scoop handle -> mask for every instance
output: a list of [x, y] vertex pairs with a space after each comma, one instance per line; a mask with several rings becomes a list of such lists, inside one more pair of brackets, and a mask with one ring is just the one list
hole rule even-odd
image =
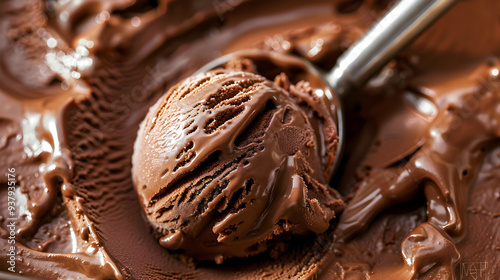
[[461, 0], [401, 0], [394, 5], [392, 9], [379, 20], [367, 31], [365, 35], [350, 47], [338, 60], [336, 65], [331, 71], [327, 73], [326, 78], [332, 87], [337, 93], [342, 94], [353, 88], [359, 87], [369, 80], [373, 75], [385, 65], [400, 51], [415, 39], [428, 27], [437, 19], [456, 3]]

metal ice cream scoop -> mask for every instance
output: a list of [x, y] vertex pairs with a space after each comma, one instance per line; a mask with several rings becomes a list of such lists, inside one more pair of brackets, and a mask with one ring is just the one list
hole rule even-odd
[[367, 81], [391, 59], [400, 51], [420, 35], [420, 34], [459, 0], [400, 0], [393, 8], [372, 26], [364, 36], [350, 47], [338, 60], [334, 68], [326, 74], [326, 79], [338, 94], [343, 94], [352, 87], [358, 87], [362, 85]]
[[[338, 129], [338, 135], [340, 139], [336, 162], [332, 171], [338, 166], [342, 148], [344, 127], [342, 113], [338, 100], [352, 89], [359, 88], [371, 78], [399, 52], [416, 38], [459, 0], [400, 0], [355, 43], [339, 58], [333, 69], [325, 73], [304, 59], [293, 57], [294, 60], [301, 60], [303, 65], [308, 68], [309, 75], [321, 80], [333, 90], [333, 94], [327, 95], [337, 105]], [[195, 75], [204, 73], [212, 69], [222, 66], [229, 61], [242, 56], [246, 51], [226, 55], [215, 60], [202, 67]], [[292, 56], [290, 55], [273, 53], [269, 51], [267, 55], [270, 58]]]

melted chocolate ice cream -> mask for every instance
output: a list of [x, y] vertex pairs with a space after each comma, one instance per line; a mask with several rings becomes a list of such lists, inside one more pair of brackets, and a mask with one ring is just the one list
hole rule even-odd
[[[0, 168], [5, 176], [0, 176], [0, 268], [3, 277], [24, 275], [40, 279], [70, 278], [97, 279], [467, 279], [474, 275], [496, 280], [500, 274], [500, 50], [500, 2], [495, 0], [461, 1], [363, 87], [342, 98], [345, 120], [345, 149], [334, 177], [328, 171], [328, 150], [316, 149], [326, 142], [318, 134], [316, 115], [296, 104], [291, 89], [281, 83], [261, 82], [296, 111], [291, 115], [301, 122], [304, 137], [291, 140], [279, 130], [293, 125], [283, 123], [272, 126], [276, 139], [287, 138], [285, 142], [263, 140], [264, 145], [276, 145], [277, 161], [266, 161], [268, 174], [282, 158], [294, 158], [295, 167], [282, 170], [282, 182], [311, 179], [315, 191], [306, 190], [304, 200], [318, 201], [316, 211], [326, 213], [310, 225], [308, 215], [289, 215], [298, 233], [288, 238], [265, 239], [278, 242], [245, 257], [236, 251], [220, 265], [212, 261], [190, 262], [182, 258], [186, 252], [212, 260], [218, 249], [190, 248], [183, 253], [173, 250], [179, 243], [160, 226], [151, 231], [151, 222], [181, 216], [186, 225], [171, 223], [168, 229], [200, 233], [195, 226], [203, 226], [204, 234], [199, 236], [222, 244], [236, 236], [263, 245], [248, 235], [255, 227], [263, 237], [279, 224], [282, 214], [267, 220], [258, 210], [245, 217], [209, 211], [196, 220], [189, 216], [207, 195], [195, 196], [190, 204], [175, 204], [176, 193], [160, 193], [161, 184], [137, 177], [133, 143], [144, 135], [139, 126], [151, 107], [175, 96], [169, 89], [221, 54], [249, 48], [299, 55], [322, 69], [330, 69], [343, 51], [358, 38], [388, 8], [392, 1], [378, 0], [250, 1], [197, 1], [193, 0], [137, 1], [71, 1], [9, 0], [0, 2]], [[239, 156], [237, 148], [231, 153], [220, 153], [218, 160], [189, 180], [173, 174], [177, 159], [150, 167], [152, 176], [160, 176], [168, 164], [167, 180], [178, 178], [176, 190], [190, 199], [189, 187]], [[233, 172], [226, 187], [254, 179], [253, 187], [261, 183], [250, 173]], [[262, 127], [257, 124], [238, 144], [249, 148]], [[222, 216], [245, 223], [233, 232], [224, 231]], [[182, 125], [168, 116], [178, 113], [171, 109], [159, 125], [166, 128]], [[189, 158], [183, 138], [172, 157]], [[343, 212], [327, 205], [341, 196], [345, 199]], [[276, 75], [257, 71], [252, 78], [273, 80]], [[191, 110], [198, 101], [194, 94], [192, 100], [176, 110]], [[193, 152], [205, 152], [196, 144], [205, 139], [193, 136]], [[277, 244], [288, 244], [270, 254], [261, 251]], [[219, 123], [215, 118], [206, 128], [213, 127], [212, 139]], [[147, 146], [151, 155], [162, 156], [154, 146]], [[15, 199], [14, 211], [9, 211], [8, 197]], [[187, 163], [176, 171], [188, 172], [192, 167]], [[162, 217], [153, 212], [170, 205]], [[273, 103], [270, 112], [278, 112], [280, 103]], [[314, 149], [305, 144], [306, 138], [317, 144]], [[286, 191], [279, 183], [269, 190]], [[260, 193], [251, 186], [248, 198]], [[205, 192], [220, 185], [215, 179]], [[316, 172], [304, 172], [303, 162]], [[290, 73], [291, 85], [301, 88]], [[11, 181], [15, 182], [14, 190], [8, 189]], [[151, 192], [141, 190], [143, 182]], [[13, 251], [15, 262], [9, 262]], [[242, 81], [233, 73], [234, 81]]]
[[198, 77], [189, 78], [172, 87], [150, 110], [139, 131], [134, 150], [132, 175], [146, 215], [160, 237], [160, 245], [171, 250], [181, 249], [198, 260], [211, 259], [221, 263], [223, 258], [254, 255], [274, 246], [272, 240], [285, 234], [304, 235], [311, 232], [321, 233], [329, 229], [329, 222], [342, 207], [340, 196], [334, 189], [328, 186], [338, 144], [337, 126], [326, 96], [318, 97], [309, 83], [302, 81], [292, 86], [285, 73], [276, 77], [274, 83], [262, 76], [247, 72], [220, 69], [211, 71]]

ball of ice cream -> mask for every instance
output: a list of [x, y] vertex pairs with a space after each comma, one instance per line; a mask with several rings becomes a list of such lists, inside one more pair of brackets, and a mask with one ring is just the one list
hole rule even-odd
[[172, 88], [151, 108], [138, 133], [133, 158], [133, 179], [145, 213], [161, 245], [171, 250], [178, 250], [198, 260], [214, 260], [219, 263], [224, 259], [232, 257], [244, 257], [266, 251], [284, 236], [304, 235], [324, 232], [342, 206], [340, 195], [328, 185], [338, 143], [337, 127], [333, 113], [320, 96], [315, 95], [309, 83], [302, 81], [293, 86], [284, 74], [278, 75], [273, 82], [257, 74], [225, 69], [211, 71], [201, 76], [188, 78]]

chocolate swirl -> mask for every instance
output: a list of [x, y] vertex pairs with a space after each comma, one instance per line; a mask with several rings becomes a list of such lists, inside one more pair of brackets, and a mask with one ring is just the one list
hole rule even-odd
[[[169, 90], [151, 109], [141, 127], [135, 146], [133, 161], [133, 178], [147, 217], [161, 237], [160, 244], [169, 249], [181, 249], [198, 260], [213, 259], [220, 263], [223, 258], [253, 255], [266, 250], [274, 237], [293, 234], [322, 233], [329, 227], [329, 222], [342, 207], [342, 201], [338, 193], [327, 185], [330, 179], [329, 171], [333, 164], [338, 143], [337, 128], [332, 114], [306, 81], [292, 86], [284, 74], [277, 77], [275, 83], [255, 74], [230, 70], [214, 70], [200, 77], [186, 79]], [[322, 139], [315, 138], [318, 130]]]

